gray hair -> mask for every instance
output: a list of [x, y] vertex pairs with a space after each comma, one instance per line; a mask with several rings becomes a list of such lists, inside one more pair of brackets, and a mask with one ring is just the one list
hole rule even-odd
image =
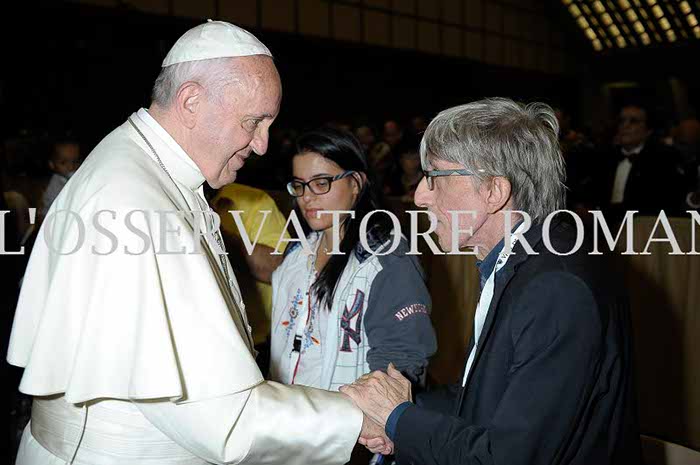
[[173, 102], [177, 94], [178, 89], [185, 83], [191, 81], [196, 82], [203, 86], [207, 94], [219, 99], [223, 95], [221, 91], [225, 85], [238, 81], [231, 67], [233, 58], [215, 58], [210, 59], [178, 63], [162, 68], [154, 84], [151, 97], [153, 103], [162, 108], [168, 108]]
[[439, 159], [459, 164], [474, 172], [478, 187], [484, 180], [498, 176], [505, 177], [511, 184], [514, 208], [528, 213], [534, 221], [542, 221], [549, 213], [565, 207], [565, 166], [558, 139], [559, 125], [552, 108], [544, 103], [519, 104], [506, 98], [489, 98], [444, 110], [433, 119], [426, 130], [421, 142], [420, 153], [422, 165], [426, 170], [431, 160]]

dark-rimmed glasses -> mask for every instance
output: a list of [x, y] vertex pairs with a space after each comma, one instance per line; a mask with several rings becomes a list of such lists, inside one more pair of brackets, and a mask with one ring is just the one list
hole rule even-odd
[[349, 176], [356, 171], [345, 171], [345, 172], [335, 176], [326, 176], [314, 178], [307, 182], [304, 182], [297, 180], [292, 181], [287, 184], [287, 190], [290, 195], [294, 197], [302, 197], [304, 194], [306, 186], [310, 191], [316, 195], [322, 195], [329, 192], [333, 181], [339, 180]]
[[434, 187], [434, 182], [433, 178], [439, 177], [450, 176], [471, 176], [477, 174], [471, 170], [463, 169], [449, 169], [447, 170], [423, 170], [423, 174], [424, 176], [429, 190], [432, 191]]

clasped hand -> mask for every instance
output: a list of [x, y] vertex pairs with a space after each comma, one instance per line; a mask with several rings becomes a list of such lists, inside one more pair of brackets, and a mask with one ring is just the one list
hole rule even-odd
[[392, 364], [388, 364], [387, 373], [376, 371], [361, 377], [352, 384], [341, 387], [339, 391], [349, 396], [364, 413], [362, 430], [360, 436], [359, 443], [367, 447], [371, 452], [386, 455], [393, 454], [394, 444], [384, 433], [387, 420], [390, 415], [397, 406], [404, 402], [412, 400], [411, 384]]

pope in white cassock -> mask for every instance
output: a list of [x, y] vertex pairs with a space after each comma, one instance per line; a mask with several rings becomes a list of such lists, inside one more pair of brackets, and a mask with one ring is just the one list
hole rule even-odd
[[152, 107], [135, 112], [95, 148], [52, 205], [35, 246], [26, 273], [11, 336], [8, 361], [25, 369], [19, 390], [34, 397], [31, 421], [24, 433], [18, 454], [17, 464], [168, 464], [239, 463], [266, 464], [340, 464], [347, 461], [359, 435], [381, 446], [384, 440], [381, 431], [343, 394], [264, 381], [255, 363], [251, 334], [237, 282], [222, 247], [217, 225], [202, 194], [205, 181], [215, 188], [231, 183], [251, 152], [265, 154], [269, 128], [279, 111], [281, 84], [269, 50], [248, 32], [224, 22], [208, 22], [185, 33], [169, 52], [154, 87]]

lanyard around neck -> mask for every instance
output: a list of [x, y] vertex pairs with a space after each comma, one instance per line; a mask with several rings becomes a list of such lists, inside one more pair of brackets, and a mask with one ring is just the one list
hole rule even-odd
[[490, 305], [494, 295], [495, 285], [495, 277], [498, 271], [503, 268], [511, 254], [514, 247], [518, 240], [518, 236], [524, 228], [524, 223], [521, 223], [511, 235], [510, 240], [510, 249], [504, 248], [499, 254], [495, 265], [487, 280], [481, 293], [474, 317], [474, 345], [469, 355], [466, 365], [462, 382], [464, 388], [474, 360], [479, 340], [488, 312]]

